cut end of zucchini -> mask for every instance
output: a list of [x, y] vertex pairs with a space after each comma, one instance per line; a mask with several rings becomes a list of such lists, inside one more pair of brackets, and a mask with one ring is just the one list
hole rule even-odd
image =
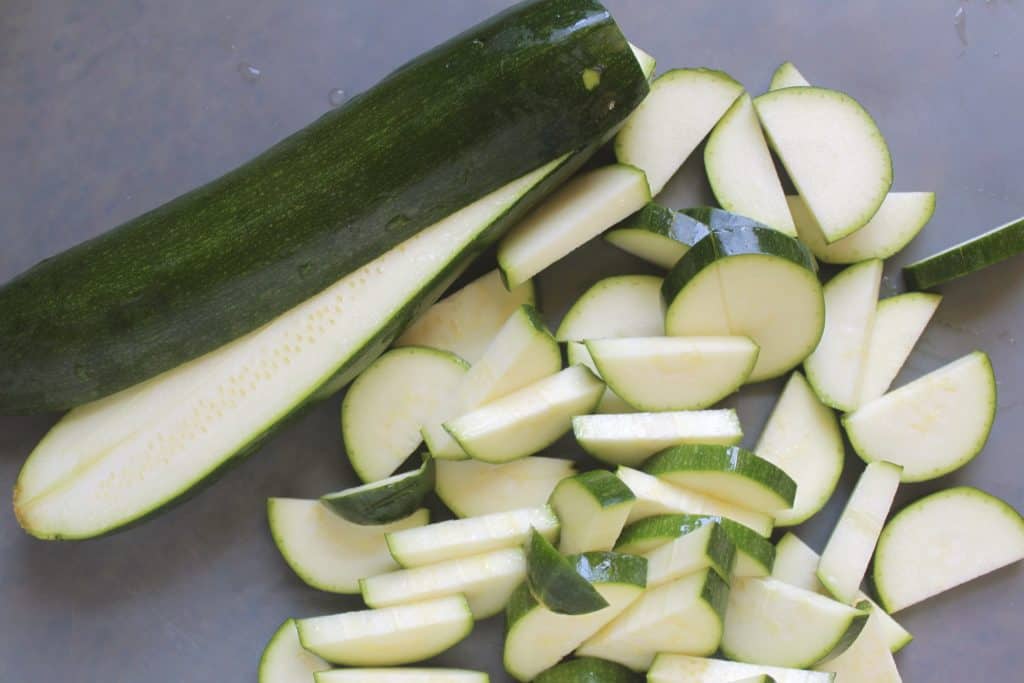
[[583, 415], [573, 419], [573, 432], [579, 445], [592, 456], [607, 463], [638, 466], [656, 452], [681, 443], [702, 443], [732, 445], [737, 443], [744, 437], [736, 412], [731, 409], [604, 415]]
[[322, 496], [320, 502], [334, 513], [355, 524], [364, 525], [387, 524], [404, 518], [420, 507], [427, 495], [435, 488], [435, 465], [429, 454], [423, 453], [423, 464], [419, 469], [397, 475], [378, 481]]
[[581, 342], [591, 339], [656, 336], [662, 334], [664, 327], [664, 316], [660, 290], [663, 281], [659, 277], [647, 275], [627, 275], [604, 278], [593, 285], [579, 297], [563, 318], [555, 336], [558, 341], [564, 342], [571, 341]]
[[707, 234], [709, 227], [702, 222], [683, 213], [651, 201], [642, 209], [623, 221], [605, 234], [605, 240], [626, 252], [666, 269], [670, 269], [690, 247]]
[[805, 87], [810, 85], [810, 84], [791, 61], [786, 61], [775, 70], [771, 79], [769, 89], [771, 91], [789, 87]]
[[593, 470], [564, 480], [558, 484], [549, 501], [561, 524], [560, 552], [569, 554], [593, 551], [608, 551], [612, 549], [635, 501], [635, 496], [619, 478], [605, 470]]
[[493, 465], [477, 461], [437, 462], [437, 494], [449, 509], [459, 517], [473, 517], [512, 510], [525, 506], [537, 507], [545, 504], [559, 481], [576, 473], [573, 461], [564, 459], [535, 456], [500, 465]]
[[300, 643], [294, 619], [288, 619], [277, 630], [264, 649], [258, 668], [258, 683], [291, 683], [310, 679], [313, 674], [330, 668], [329, 664], [319, 657], [305, 650]]
[[547, 609], [557, 614], [580, 615], [593, 613], [610, 605], [586, 578], [577, 573], [575, 566], [564, 556], [545, 538], [534, 529], [526, 545], [527, 581], [531, 592], [536, 600]]

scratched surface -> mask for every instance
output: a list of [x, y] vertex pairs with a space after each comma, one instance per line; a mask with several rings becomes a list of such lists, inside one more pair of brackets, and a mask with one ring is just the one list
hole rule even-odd
[[[191, 0], [176, 3], [120, 0], [8, 0], [0, 17], [0, 280], [225, 171], [326, 111], [332, 89], [359, 92], [406, 59], [506, 4], [501, 0], [305, 0]], [[270, 495], [313, 496], [355, 481], [341, 453], [335, 396], [277, 435], [255, 457], [189, 503], [146, 525], [93, 543], [55, 544], [33, 541], [19, 531], [10, 511], [0, 511], [0, 682], [11, 683], [50, 680], [114, 683], [253, 680], [261, 647], [282, 619], [352, 608], [357, 601], [309, 590], [282, 564], [265, 528], [264, 501]], [[662, 67], [703, 65], [727, 70], [757, 94], [779, 62], [792, 58], [812, 82], [848, 90], [875, 115], [894, 153], [897, 190], [937, 190], [938, 213], [923, 235], [887, 266], [886, 294], [899, 289], [898, 265], [1024, 213], [1019, 113], [1024, 103], [1024, 9], [1019, 2], [970, 0], [961, 37], [954, 26], [955, 2], [865, 0], [858, 3], [608, 0], [632, 40], [657, 56]], [[970, 482], [1024, 508], [1024, 469], [1020, 462], [1024, 391], [1024, 262], [1018, 259], [946, 287], [944, 303], [899, 381], [904, 381], [978, 347], [991, 353], [1000, 383], [1000, 410], [990, 443], [982, 455], [963, 470], [940, 481], [903, 488], [901, 501], [952, 483]], [[1024, 667], [1024, 568], [1016, 566], [907, 611], [900, 619], [918, 638], [897, 658], [906, 681], [1019, 680]], [[554, 323], [580, 289], [606, 273], [649, 270], [638, 262], [599, 243], [580, 250], [540, 278], [545, 313]], [[56, 418], [0, 418], [0, 487], [11, 488], [23, 459]], [[439, 662], [487, 668], [495, 681], [507, 680], [499, 665], [500, 619], [491, 619]], [[736, 401], [750, 445], [755, 440], [780, 386], [771, 383], [747, 389]], [[820, 550], [859, 468], [850, 457], [842, 487], [830, 506], [801, 531]], [[708, 199], [700, 165], [690, 162], [663, 195], [673, 205]], [[258, 80], [245, 79], [243, 62], [260, 70]], [[576, 453], [563, 441], [552, 452]]]

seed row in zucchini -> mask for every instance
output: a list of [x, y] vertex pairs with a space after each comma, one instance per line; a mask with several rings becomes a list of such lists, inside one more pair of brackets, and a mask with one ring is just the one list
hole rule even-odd
[[433, 491], [435, 482], [435, 464], [429, 454], [424, 453], [422, 465], [416, 470], [400, 474], [378, 481], [322, 496], [319, 501], [333, 512], [351, 522], [364, 525], [387, 524], [406, 517], [419, 508], [428, 494]]
[[547, 609], [557, 614], [580, 615], [593, 613], [610, 605], [586, 578], [577, 573], [575, 565], [546, 539], [534, 529], [526, 543], [527, 583], [534, 598]]
[[1024, 218], [1018, 218], [943, 251], [905, 266], [903, 270], [905, 281], [910, 289], [919, 290], [929, 289], [977, 271], [1010, 258], [1024, 251]]
[[666, 448], [683, 443], [706, 443], [730, 445], [738, 443], [744, 435], [735, 411], [731, 409], [623, 414], [584, 415], [573, 418], [573, 432], [578, 443], [586, 452], [601, 461], [615, 465], [639, 466], [651, 455]]
[[671, 269], [689, 248], [707, 234], [708, 226], [701, 222], [683, 213], [651, 201], [644, 208], [621, 222], [605, 233], [606, 241], [624, 251], [666, 269]]
[[559, 549], [562, 553], [575, 554], [583, 552], [612, 550], [635, 501], [632, 491], [614, 474], [605, 470], [594, 470], [561, 480], [548, 502], [561, 523], [561, 536]]

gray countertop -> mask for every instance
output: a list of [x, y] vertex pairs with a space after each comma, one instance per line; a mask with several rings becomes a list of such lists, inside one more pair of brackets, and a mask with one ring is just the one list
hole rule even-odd
[[[119, 223], [231, 168], [327, 110], [332, 89], [358, 93], [403, 61], [507, 4], [504, 0], [189, 0], [169, 3], [152, 0], [7, 0], [0, 18], [0, 279], [7, 279], [38, 260]], [[340, 450], [337, 396], [297, 420], [215, 486], [155, 521], [108, 538], [84, 543], [43, 543], [23, 535], [9, 510], [0, 511], [0, 682], [48, 681], [252, 681], [263, 644], [282, 619], [352, 608], [358, 600], [319, 593], [303, 585], [281, 561], [266, 530], [265, 498], [272, 495], [312, 496], [354, 481]], [[1024, 138], [1020, 126], [1024, 100], [1024, 10], [1019, 1], [862, 0], [855, 2], [700, 0], [608, 0], [630, 38], [659, 58], [659, 67], [706, 66], [727, 70], [755, 93], [764, 89], [776, 64], [791, 58], [813, 82], [850, 91], [878, 120], [894, 154], [897, 190], [936, 190], [939, 209], [923, 235], [887, 265], [886, 294], [900, 288], [899, 265], [1024, 213]], [[933, 483], [903, 486], [901, 501], [952, 483], [972, 483], [1023, 508], [1024, 368], [1017, 339], [1024, 343], [1024, 263], [1019, 258], [943, 288], [945, 300], [899, 382], [979, 347], [991, 354], [1000, 384], [1000, 412], [985, 453], [961, 471]], [[1017, 565], [901, 613], [900, 619], [917, 637], [897, 658], [906, 681], [1024, 680], [1024, 568]], [[555, 321], [574, 292], [608, 272], [647, 269], [603, 244], [593, 243], [539, 278], [545, 314]], [[9, 490], [24, 459], [55, 417], [0, 417], [0, 486]], [[439, 662], [488, 668], [494, 682], [507, 680], [499, 664], [500, 619], [491, 619]], [[750, 387], [735, 401], [752, 444], [779, 389], [778, 382]], [[690, 162], [663, 195], [670, 204], [681, 205], [709, 198], [700, 165]], [[841, 490], [828, 508], [800, 531], [804, 539], [821, 549], [858, 468], [851, 457]], [[965, 44], [953, 21], [960, 6], [966, 9]], [[259, 69], [259, 79], [245, 78], [246, 64]], [[564, 441], [553, 450], [571, 454], [575, 447]]]

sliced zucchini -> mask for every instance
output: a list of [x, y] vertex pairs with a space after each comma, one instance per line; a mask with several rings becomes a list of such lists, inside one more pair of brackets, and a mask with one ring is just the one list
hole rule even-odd
[[937, 492], [914, 502], [894, 516], [880, 536], [874, 562], [873, 579], [881, 604], [888, 610], [894, 612], [995, 570], [1024, 559], [1024, 518], [1004, 501], [972, 487], [957, 487]]
[[663, 279], [649, 275], [623, 275], [605, 278], [592, 285], [572, 306], [564, 317], [555, 335], [557, 341], [576, 341], [581, 342], [591, 339], [658, 336], [664, 332], [664, 314], [660, 291]]
[[707, 234], [708, 228], [705, 224], [682, 213], [651, 201], [643, 209], [624, 220], [606, 233], [604, 238], [611, 244], [626, 252], [669, 270], [683, 255], [689, 248]]
[[628, 487], [615, 475], [605, 470], [594, 470], [561, 480], [552, 494], [549, 503], [561, 524], [560, 552], [573, 554], [591, 551], [607, 551], [613, 548], [635, 501], [635, 497]]
[[886, 195], [877, 211], [865, 225], [852, 234], [831, 243], [827, 242], [805, 201], [799, 196], [787, 196], [787, 202], [801, 240], [823, 262], [837, 264], [850, 264], [869, 259], [886, 259], [900, 251], [916, 237], [933, 216], [935, 208], [935, 195], [931, 192], [891, 192]]
[[754, 104], [769, 141], [820, 227], [826, 241], [834, 242], [862, 228], [878, 210], [891, 186], [893, 174], [889, 150], [875, 122], [863, 107], [850, 96], [837, 91], [813, 87], [791, 87], [770, 92], [755, 99]]
[[385, 533], [424, 526], [429, 520], [429, 510], [421, 509], [403, 519], [390, 524], [367, 526], [352, 523], [334, 514], [316, 500], [270, 498], [267, 502], [268, 520], [272, 537], [286, 563], [308, 585], [327, 592], [352, 594], [360, 592], [358, 580], [397, 568], [387, 549]]
[[709, 231], [731, 231], [748, 228], [766, 228], [770, 227], [750, 217], [711, 206], [697, 206], [679, 210], [681, 213], [706, 225]]
[[777, 68], [773, 74], [770, 82], [769, 89], [771, 91], [789, 87], [805, 87], [810, 85], [810, 84], [791, 61], [786, 61]]
[[341, 424], [346, 453], [353, 468], [363, 482], [376, 482], [392, 475], [422, 442], [421, 429], [437, 412], [441, 404], [465, 376], [469, 366], [459, 357], [446, 351], [425, 347], [411, 346], [386, 352], [370, 365], [353, 383], [342, 401]]
[[858, 481], [822, 553], [817, 572], [818, 579], [836, 599], [851, 604], [855, 601], [878, 539], [893, 502], [899, 484], [902, 467], [886, 462], [874, 462], [868, 464]]
[[261, 657], [258, 669], [258, 683], [308, 683], [313, 673], [329, 669], [330, 665], [318, 656], [305, 650], [300, 643], [294, 619], [288, 619], [280, 626], [267, 644]]
[[[731, 575], [740, 576], [766, 576], [772, 571], [775, 555], [775, 547], [764, 537], [756, 533], [749, 528], [730, 519], [717, 515], [665, 514], [650, 517], [631, 523], [624, 529], [616, 546], [617, 551], [645, 555], [649, 560], [649, 579], [653, 584], [657, 566], [652, 554], [668, 543], [687, 537], [709, 525], [717, 525], [736, 549], [731, 572], [721, 574], [725, 580]], [[680, 543], [680, 550], [688, 546]]]
[[986, 353], [975, 351], [869, 403], [843, 418], [843, 423], [853, 448], [865, 462], [886, 461], [903, 466], [902, 482], [920, 482], [941, 476], [962, 467], [981, 451], [990, 433], [996, 410], [996, 384], [991, 364]]
[[903, 683], [879, 621], [872, 614], [857, 638], [846, 651], [834, 658], [818, 666], [819, 670], [836, 673], [840, 683]]
[[332, 663], [348, 666], [396, 666], [430, 658], [448, 649], [468, 636], [474, 625], [473, 617], [465, 597], [452, 596], [434, 600], [382, 609], [373, 609], [298, 620], [296, 624], [302, 647]]
[[903, 270], [905, 280], [909, 288], [917, 290], [928, 289], [979, 270], [1012, 257], [1024, 251], [1024, 218], [1018, 218], [971, 239], [926, 258], [905, 266]]
[[[361, 669], [337, 669], [314, 674], [314, 683], [489, 683], [490, 677], [484, 672], [456, 669], [430, 668], [365, 668]], [[307, 683], [306, 678], [302, 683]]]
[[590, 657], [581, 657], [565, 661], [543, 672], [533, 679], [534, 683], [643, 683], [644, 677], [617, 663]]
[[775, 525], [780, 526], [792, 526], [802, 523], [819, 511], [827, 503], [838, 483], [845, 460], [845, 452], [837, 418], [831, 409], [821, 403], [800, 372], [794, 372], [788, 381], [765, 426], [754, 449], [758, 456], [773, 463], [787, 473], [798, 484], [793, 508], [775, 513]]
[[472, 460], [456, 462], [450, 461], [441, 461], [437, 463], [436, 493], [449, 509], [459, 517], [474, 517], [517, 509], [524, 506], [539, 507], [545, 504], [559, 481], [575, 472], [573, 460], [534, 456], [500, 465], [494, 465]]
[[511, 230], [498, 247], [497, 258], [499, 268], [507, 287], [517, 287], [612, 226], [643, 207], [652, 198], [643, 171], [630, 165], [616, 164], [590, 171], [571, 180], [545, 200]]
[[648, 474], [621, 465], [617, 470], [617, 475], [633, 492], [637, 499], [627, 520], [631, 522], [656, 515], [671, 513], [682, 513], [698, 515], [720, 515], [731, 519], [766, 537], [770, 534], [773, 526], [771, 516], [701, 494], [676, 487]]
[[722, 652], [731, 659], [745, 662], [795, 668], [806, 668], [840, 654], [848, 648], [858, 636], [869, 615], [866, 602], [863, 609], [852, 607], [823, 596], [774, 579], [762, 578], [735, 578], [731, 585], [725, 630], [722, 640]]
[[604, 392], [605, 385], [583, 365], [575, 365], [445, 423], [444, 427], [455, 439], [463, 450], [475, 459], [494, 464], [498, 464], [529, 456], [549, 446], [571, 429], [573, 417], [593, 411]]
[[522, 548], [505, 548], [479, 555], [451, 560], [426, 566], [400, 570], [365, 578], [360, 581], [362, 596], [368, 607], [382, 608], [458, 595], [464, 596], [475, 619], [484, 619], [498, 613], [505, 607], [512, 592], [526, 577], [526, 561]]
[[649, 589], [620, 615], [583, 643], [576, 651], [578, 655], [598, 657], [617, 662], [637, 671], [647, 671], [658, 652], [671, 652], [695, 655], [709, 655], [717, 650], [723, 633], [723, 621], [728, 600], [729, 585], [713, 571], [706, 569]]
[[455, 354], [470, 364], [476, 363], [482, 356], [507, 319], [523, 304], [534, 305], [536, 297], [533, 281], [528, 281], [509, 291], [502, 281], [498, 270], [492, 270], [436, 303], [406, 329], [393, 344], [397, 347], [412, 346], [424, 346], [448, 351]]
[[868, 345], [861, 381], [859, 406], [879, 398], [886, 393], [919, 339], [941, 301], [941, 295], [931, 293], [911, 292], [879, 301], [875, 313], [875, 319]]
[[698, 410], [712, 405], [734, 392], [746, 381], [754, 367], [758, 356], [758, 346], [745, 337], [632, 337], [616, 339], [593, 339], [586, 342], [587, 350], [610, 389], [635, 409], [650, 411]]
[[557, 537], [560, 529], [559, 521], [550, 507], [543, 506], [501, 512], [465, 519], [450, 520], [388, 533], [385, 537], [390, 554], [398, 564], [405, 568], [418, 567], [481, 554], [505, 548], [522, 546], [533, 528], [550, 540]]
[[714, 230], [690, 249], [666, 276], [661, 293], [668, 303], [666, 314], [666, 333], [671, 336], [727, 335], [749, 337], [760, 349], [756, 365], [749, 378], [753, 382], [778, 376], [798, 364], [813, 351], [821, 336], [825, 315], [821, 286], [814, 271], [813, 257], [797, 240], [764, 226]]
[[[776, 548], [775, 563], [771, 573], [771, 577], [798, 587], [824, 595], [828, 595], [828, 591], [816, 577], [820, 558], [817, 553], [791, 532], [787, 532], [778, 542]], [[894, 653], [900, 650], [912, 640], [913, 636], [883, 609], [862, 592], [858, 592], [854, 603], [869, 602], [871, 610], [870, 623], [876, 623], [884, 635], [888, 647]]]
[[648, 674], [648, 683], [736, 683], [744, 677], [768, 675], [778, 683], [832, 683], [835, 679], [834, 673], [808, 671], [714, 659], [709, 659], [673, 654], [664, 654], [657, 656]]
[[640, 465], [651, 455], [665, 448], [684, 443], [715, 443], [727, 445], [738, 443], [743, 435], [736, 412], [731, 409], [716, 410], [579, 416], [573, 419], [573, 429], [576, 440], [583, 449], [595, 458], [611, 464]]
[[736, 555], [736, 547], [718, 524], [713, 522], [696, 527], [692, 530], [665, 544], [655, 548], [644, 555], [648, 561], [648, 588], [652, 588], [706, 569], [710, 569], [717, 573], [723, 581], [727, 582], [731, 579], [732, 569]]
[[610, 605], [604, 609], [585, 615], [571, 615], [557, 614], [545, 608], [536, 601], [526, 584], [521, 585], [512, 596], [506, 614], [506, 634], [503, 659], [506, 670], [519, 681], [529, 681], [558, 662], [622, 612], [642, 594], [646, 583], [647, 564], [644, 558], [624, 554], [607, 552], [594, 552], [571, 557], [579, 573], [586, 578]]
[[462, 382], [447, 397], [433, 419], [424, 426], [422, 434], [431, 454], [438, 459], [464, 459], [468, 457], [459, 445], [442, 426], [444, 421], [458, 416], [556, 373], [561, 369], [561, 352], [538, 312], [532, 306], [522, 305], [509, 317], [477, 363], [465, 374]]
[[656, 68], [656, 59], [652, 56], [634, 44], [630, 43], [630, 46], [644, 75], [650, 80], [652, 77]]
[[[585, 344], [581, 342], [567, 342], [566, 347], [567, 365], [584, 365], [596, 376], [601, 376]], [[605, 390], [599, 402], [595, 412], [605, 414], [613, 414], [633, 412], [633, 408], [606, 386]]]
[[722, 208], [728, 211], [753, 218], [794, 238], [798, 235], [787, 204], [785, 195], [750, 96], [744, 93], [734, 102], [709, 135], [704, 152], [704, 163], [712, 191]]
[[562, 554], [546, 539], [534, 530], [531, 534], [526, 546], [527, 570], [527, 583], [534, 598], [547, 609], [557, 614], [580, 615], [592, 613], [609, 606], [607, 601], [586, 578], [576, 571], [575, 563]]
[[649, 94], [631, 115], [616, 137], [615, 150], [618, 161], [641, 169], [646, 173], [652, 195], [659, 194], [668, 181], [743, 91], [743, 86], [722, 71], [702, 69], [677, 69], [666, 72], [653, 81]]
[[319, 501], [334, 513], [355, 524], [368, 525], [388, 524], [404, 518], [413, 513], [421, 505], [428, 494], [433, 491], [435, 482], [435, 465], [429, 454], [423, 454], [423, 462], [419, 469], [397, 475], [378, 481], [322, 496]]
[[770, 462], [741, 447], [701, 444], [687, 444], [667, 449], [653, 456], [645, 463], [643, 470], [669, 483], [758, 511], [769, 513], [790, 508], [795, 498], [796, 484], [785, 472]]
[[858, 406], [868, 344], [872, 334], [883, 265], [881, 260], [873, 259], [848, 267], [833, 278], [824, 286], [825, 312], [825, 328], [818, 346], [804, 362], [807, 379], [823, 403], [842, 411], [850, 411]]

